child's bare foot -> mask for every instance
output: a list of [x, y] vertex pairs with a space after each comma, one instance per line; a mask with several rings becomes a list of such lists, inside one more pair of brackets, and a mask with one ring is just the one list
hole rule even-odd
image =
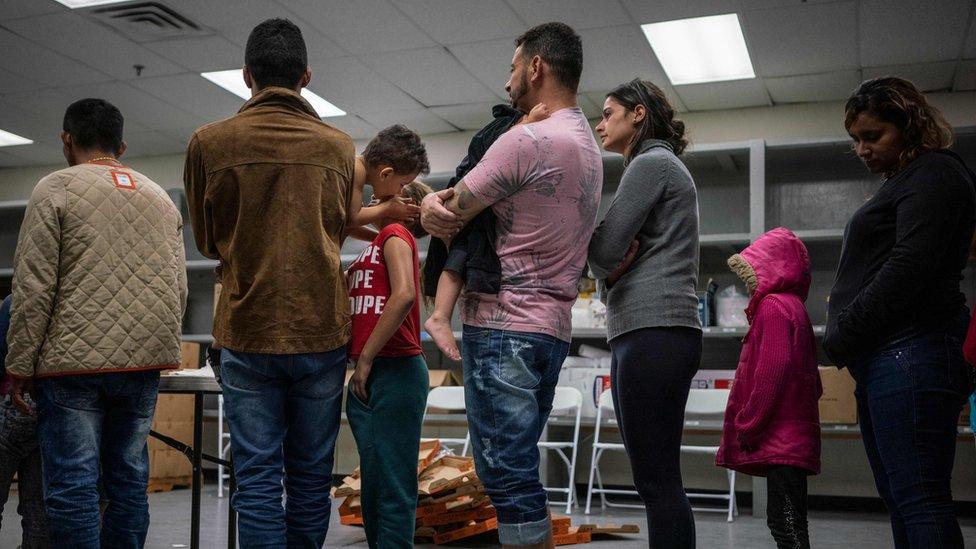
[[426, 330], [440, 350], [452, 360], [457, 361], [461, 360], [460, 354], [451, 327], [450, 320], [435, 316], [431, 316], [425, 321], [424, 326]]

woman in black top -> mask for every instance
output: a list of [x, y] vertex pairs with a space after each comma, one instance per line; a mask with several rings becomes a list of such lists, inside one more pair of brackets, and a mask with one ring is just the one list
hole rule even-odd
[[972, 386], [971, 370], [962, 357], [961, 342], [966, 330], [967, 312], [960, 284], [976, 222], [976, 178], [959, 156], [949, 150], [953, 133], [942, 116], [909, 81], [890, 77], [864, 81], [847, 101], [845, 126], [853, 141], [853, 149], [871, 172], [883, 176], [883, 186], [852, 217], [846, 229], [839, 268], [830, 297], [824, 350], [839, 367], [848, 367], [857, 384], [856, 392], [862, 436], [879, 493], [889, 509], [895, 548], [962, 548], [964, 542], [954, 512], [950, 486], [958, 417]]

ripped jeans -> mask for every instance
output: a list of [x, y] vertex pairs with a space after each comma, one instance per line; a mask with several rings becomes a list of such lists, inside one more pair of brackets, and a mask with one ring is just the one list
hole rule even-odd
[[537, 444], [548, 419], [560, 370], [569, 350], [569, 343], [544, 334], [508, 331], [464, 325], [462, 348], [466, 408], [477, 473], [497, 512], [500, 542], [505, 545], [528, 545], [543, 542], [551, 532], [547, 498], [539, 477], [539, 453]]

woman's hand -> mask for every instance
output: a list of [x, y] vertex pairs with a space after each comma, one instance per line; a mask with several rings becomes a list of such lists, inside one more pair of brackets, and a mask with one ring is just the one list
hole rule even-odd
[[368, 396], [366, 388], [366, 384], [372, 368], [372, 361], [368, 361], [360, 357], [356, 365], [353, 376], [350, 378], [349, 385], [350, 389], [360, 400], [364, 405], [368, 400]]
[[613, 286], [629, 269], [634, 262], [639, 246], [639, 242], [635, 239], [631, 243], [622, 261], [606, 279], [606, 283], [608, 288]]

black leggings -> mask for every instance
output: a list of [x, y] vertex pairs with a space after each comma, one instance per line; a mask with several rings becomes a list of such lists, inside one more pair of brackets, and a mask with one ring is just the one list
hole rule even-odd
[[636, 488], [645, 505], [650, 548], [684, 549], [695, 547], [695, 527], [693, 514], [682, 484], [680, 465], [680, 448], [684, 423], [684, 414], [691, 381], [699, 366], [702, 348], [702, 332], [694, 328], [670, 327], [640, 329], [623, 334], [609, 341], [612, 353], [611, 384], [620, 431], [631, 463]]
[[788, 466], [770, 466], [767, 471], [767, 523], [778, 549], [809, 549], [807, 522], [807, 472], [799, 468]]

